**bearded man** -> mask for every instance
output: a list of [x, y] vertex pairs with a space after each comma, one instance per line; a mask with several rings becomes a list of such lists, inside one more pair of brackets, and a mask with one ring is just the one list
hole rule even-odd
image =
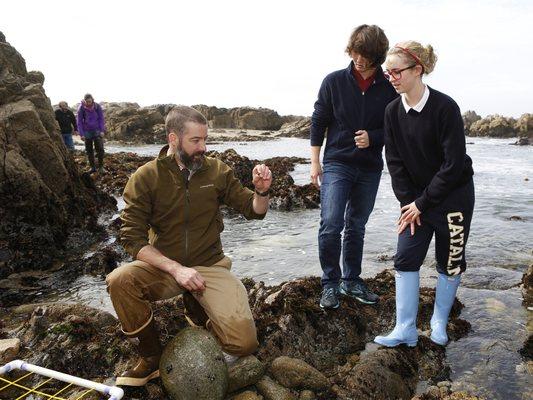
[[228, 363], [253, 352], [258, 346], [255, 324], [249, 307], [247, 293], [242, 283], [230, 272], [231, 260], [224, 255], [220, 237], [224, 225], [219, 208], [223, 203], [242, 213], [247, 219], [263, 219], [268, 209], [269, 201], [268, 196], [272, 178], [269, 168], [263, 164], [255, 166], [252, 172], [255, 191], [243, 187], [231, 168], [218, 159], [205, 156], [208, 132], [207, 119], [191, 107], [177, 106], [170, 111], [165, 121], [168, 143], [161, 151], [158, 158], [139, 168], [130, 178], [124, 190], [125, 207], [121, 215], [122, 223], [120, 234], [121, 243], [135, 261], [121, 266], [108, 275], [106, 280], [110, 296], [125, 335], [138, 338], [138, 350], [140, 358], [137, 364], [117, 378], [116, 385], [143, 386], [151, 379], [158, 377], [161, 347], [151, 308], [151, 302], [184, 294], [185, 305], [219, 341]]

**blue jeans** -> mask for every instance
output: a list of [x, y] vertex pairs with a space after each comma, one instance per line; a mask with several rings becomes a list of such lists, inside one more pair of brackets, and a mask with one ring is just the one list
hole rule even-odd
[[323, 166], [323, 174], [320, 193], [321, 199], [321, 219], [318, 237], [319, 247], [319, 258], [323, 272], [322, 281], [322, 287], [338, 286], [341, 279], [341, 272], [339, 263], [341, 252], [341, 232], [344, 228], [344, 235], [342, 243], [343, 265], [342, 280], [353, 281], [360, 279], [365, 230], [365, 226], [373, 209], [381, 176], [381, 171], [366, 172], [343, 163], [335, 162], [329, 162]]
[[71, 132], [66, 134], [62, 134], [62, 137], [65, 145], [69, 150], [73, 150], [75, 149], [73, 140]]

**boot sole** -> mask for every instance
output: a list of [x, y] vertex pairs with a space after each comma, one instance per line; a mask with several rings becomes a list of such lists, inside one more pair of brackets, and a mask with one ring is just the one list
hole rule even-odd
[[144, 386], [151, 380], [160, 377], [159, 370], [156, 370], [146, 377], [142, 378], [124, 377], [117, 377], [115, 384], [117, 386]]
[[386, 347], [391, 348], [399, 346], [403, 344], [407, 345], [409, 347], [416, 347], [417, 343], [418, 342], [400, 342], [396, 344], [390, 345], [378, 342], [375, 339], [374, 342], [382, 346]]
[[446, 346], [448, 344], [449, 340], [445, 342], [441, 342], [437, 340], [432, 336], [430, 336], [430, 340], [434, 343], [441, 346]]

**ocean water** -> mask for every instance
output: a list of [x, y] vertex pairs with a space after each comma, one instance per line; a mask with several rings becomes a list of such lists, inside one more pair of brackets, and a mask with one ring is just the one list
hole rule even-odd
[[[533, 311], [523, 308], [519, 285], [523, 274], [533, 261], [533, 146], [511, 146], [512, 139], [467, 138], [467, 152], [473, 160], [475, 175], [476, 204], [467, 251], [468, 268], [457, 296], [466, 305], [461, 316], [472, 324], [472, 330], [466, 338], [450, 343], [447, 349], [447, 360], [451, 367], [454, 389], [466, 389], [490, 399], [533, 399], [533, 377], [526, 372], [518, 351], [527, 335], [527, 321], [533, 319]], [[298, 277], [322, 274], [318, 260], [317, 239], [320, 210], [307, 210], [284, 212], [270, 210], [264, 221], [247, 221], [240, 217], [227, 218], [222, 238], [226, 254], [233, 259], [233, 271], [240, 276], [249, 276], [269, 284], [275, 284]], [[374, 209], [366, 228], [363, 268], [363, 277], [370, 277], [386, 268], [391, 268], [396, 246], [396, 222], [399, 212], [398, 203], [391, 189], [389, 173], [384, 169]], [[274, 141], [241, 143], [237, 142], [209, 145], [208, 150], [222, 151], [231, 147], [241, 155], [260, 160], [277, 156], [309, 157], [309, 141], [301, 139], [285, 138]], [[69, 292], [60, 295], [61, 300], [74, 300], [112, 311], [102, 280], [84, 275]], [[423, 286], [434, 287], [436, 280], [434, 252], [432, 245], [421, 272]], [[106, 152], [132, 151], [142, 155], [156, 155], [161, 147], [154, 145], [134, 147], [107, 145]], [[297, 184], [309, 183], [309, 164], [297, 165], [292, 175]]]

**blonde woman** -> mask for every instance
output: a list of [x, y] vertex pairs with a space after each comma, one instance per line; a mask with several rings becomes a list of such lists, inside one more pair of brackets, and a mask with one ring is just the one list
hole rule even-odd
[[452, 98], [426, 85], [423, 81], [423, 76], [433, 72], [437, 58], [431, 45], [424, 47], [419, 42], [409, 41], [394, 46], [388, 53], [385, 64], [389, 81], [401, 96], [388, 105], [385, 114], [385, 154], [394, 192], [401, 205], [401, 215], [398, 221], [398, 243], [394, 266], [396, 271], [396, 326], [388, 336], [376, 336], [375, 342], [390, 347], [405, 344], [415, 347], [418, 337], [416, 326], [419, 294], [419, 273], [434, 233], [438, 275], [434, 311], [431, 321], [431, 341], [444, 346], [448, 341], [446, 330], [449, 315], [461, 277], [466, 268], [465, 251], [474, 205], [474, 193], [472, 160], [466, 153], [463, 123], [459, 108]]

